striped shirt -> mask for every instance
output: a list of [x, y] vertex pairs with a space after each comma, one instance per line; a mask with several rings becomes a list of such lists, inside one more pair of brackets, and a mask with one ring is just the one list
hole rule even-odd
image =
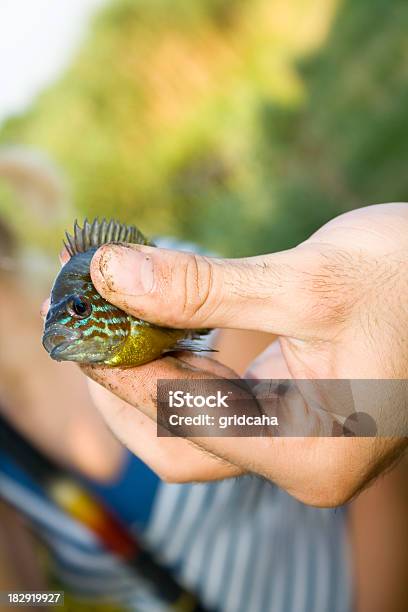
[[[140, 460], [129, 454], [122, 474], [117, 483], [104, 486], [87, 481], [88, 486], [104, 499], [162, 564], [168, 566], [183, 585], [197, 594], [206, 607], [224, 612], [349, 612], [351, 608], [350, 557], [347, 536], [347, 518], [345, 509], [319, 509], [305, 506], [269, 482], [250, 476], [218, 482], [199, 484], [162, 484]], [[168, 608], [160, 601], [147, 583], [119, 559], [105, 550], [92, 532], [57, 508], [23, 472], [0, 452], [0, 496], [24, 514], [50, 551], [54, 573], [65, 589], [81, 600], [96, 601], [115, 601], [126, 609], [141, 612], [165, 612]]]

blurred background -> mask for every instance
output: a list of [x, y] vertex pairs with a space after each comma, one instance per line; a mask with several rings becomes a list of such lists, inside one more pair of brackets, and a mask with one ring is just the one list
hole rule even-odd
[[[408, 201], [408, 36], [408, 2], [402, 0], [58, 0], [1, 0], [0, 17], [0, 416], [34, 445], [59, 467], [114, 484], [124, 452], [98, 418], [78, 370], [52, 363], [40, 346], [41, 323], [37, 310], [58, 267], [57, 255], [65, 229], [71, 229], [74, 217], [112, 216], [137, 225], [148, 236], [163, 235], [190, 242], [224, 256], [244, 256], [288, 248], [303, 240], [327, 220], [349, 209], [386, 201]], [[405, 612], [408, 599], [406, 518], [408, 498], [405, 464], [351, 503], [347, 535], [354, 542], [353, 579], [360, 592], [357, 612]], [[292, 561], [284, 562], [297, 533], [291, 522], [304, 527], [318, 550], [310, 547], [312, 563], [319, 557], [322, 569], [316, 593], [322, 598], [341, 573], [318, 553], [331, 548], [335, 558], [343, 541], [342, 512], [306, 508], [296, 502], [296, 513], [286, 511], [295, 501], [270, 486], [273, 504], [281, 508], [281, 520], [274, 526], [283, 542], [273, 560], [292, 584]], [[0, 588], [42, 588], [43, 571], [33, 576], [37, 548], [28, 545], [14, 512], [5, 504], [0, 505]], [[137, 494], [146, 486], [124, 480], [125, 513], [142, 505]], [[25, 484], [10, 468], [0, 443], [1, 496], [8, 500], [3, 477]], [[247, 348], [249, 361], [262, 347], [242, 335], [230, 353], [236, 356]], [[22, 578], [8, 577], [11, 550], [15, 552], [14, 566], [23, 571]], [[336, 609], [321, 599], [312, 612]], [[93, 606], [75, 603], [65, 609], [93, 611]], [[259, 520], [251, 508], [241, 522]], [[323, 524], [313, 531], [303, 515]], [[62, 533], [54, 539], [59, 563]], [[237, 512], [233, 496], [224, 514]], [[30, 514], [31, 505], [23, 502], [20, 514]], [[237, 371], [245, 369], [230, 361]]]
[[[23, 240], [54, 252], [66, 223], [71, 226], [72, 216], [115, 215], [139, 225], [146, 234], [163, 233], [194, 241], [227, 256], [246, 255], [284, 248], [297, 243], [329, 218], [348, 209], [370, 203], [408, 199], [408, 179], [405, 164], [408, 147], [406, 112], [408, 97], [408, 4], [402, 0], [250, 0], [171, 0], [71, 0], [29, 2], [7, 0], [2, 3], [1, 40], [0, 145], [15, 154], [23, 146], [45, 155], [64, 177], [66, 204], [57, 220], [33, 207], [31, 214], [19, 206], [19, 195], [4, 179], [1, 184], [0, 212], [7, 215]], [[49, 224], [55, 221], [55, 243], [50, 239]]]

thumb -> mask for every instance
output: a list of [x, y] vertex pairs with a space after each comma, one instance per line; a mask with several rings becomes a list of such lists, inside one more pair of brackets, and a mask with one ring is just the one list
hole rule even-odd
[[311, 283], [311, 268], [315, 269], [320, 260], [313, 249], [301, 247], [275, 254], [242, 259], [221, 259], [139, 245], [105, 245], [96, 251], [91, 264], [91, 276], [96, 289], [107, 300], [134, 316], [153, 323], [170, 327], [189, 328], [225, 327], [268, 331], [281, 335], [301, 336], [309, 335], [312, 322], [308, 320], [307, 313], [313, 305], [310, 289]]

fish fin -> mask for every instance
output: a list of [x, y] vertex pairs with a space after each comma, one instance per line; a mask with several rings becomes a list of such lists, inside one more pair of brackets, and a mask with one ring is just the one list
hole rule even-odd
[[188, 336], [177, 341], [173, 347], [169, 350], [170, 352], [186, 350], [186, 351], [199, 352], [218, 352], [217, 350], [203, 344], [203, 337], [207, 336], [214, 330], [208, 329], [203, 329], [196, 331], [192, 331]]
[[163, 352], [168, 353], [180, 351], [203, 352], [218, 352], [218, 350], [205, 346], [201, 345], [195, 340], [189, 339], [185, 339], [179, 341], [172, 347]]
[[104, 217], [100, 222], [99, 218], [95, 218], [91, 223], [85, 218], [82, 229], [75, 219], [73, 235], [66, 232], [66, 241], [64, 241], [64, 246], [71, 257], [79, 253], [83, 253], [93, 248], [97, 248], [108, 243], [130, 243], [155, 246], [133, 225], [121, 224], [118, 220], [110, 219], [109, 223]]

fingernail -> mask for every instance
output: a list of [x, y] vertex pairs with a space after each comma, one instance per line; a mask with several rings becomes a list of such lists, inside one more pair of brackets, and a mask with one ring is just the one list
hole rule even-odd
[[140, 252], [128, 247], [118, 247], [114, 246], [109, 248], [103, 254], [100, 261], [100, 270], [108, 287], [112, 291], [129, 295], [143, 295], [151, 291], [154, 279], [152, 257], [146, 253]]

